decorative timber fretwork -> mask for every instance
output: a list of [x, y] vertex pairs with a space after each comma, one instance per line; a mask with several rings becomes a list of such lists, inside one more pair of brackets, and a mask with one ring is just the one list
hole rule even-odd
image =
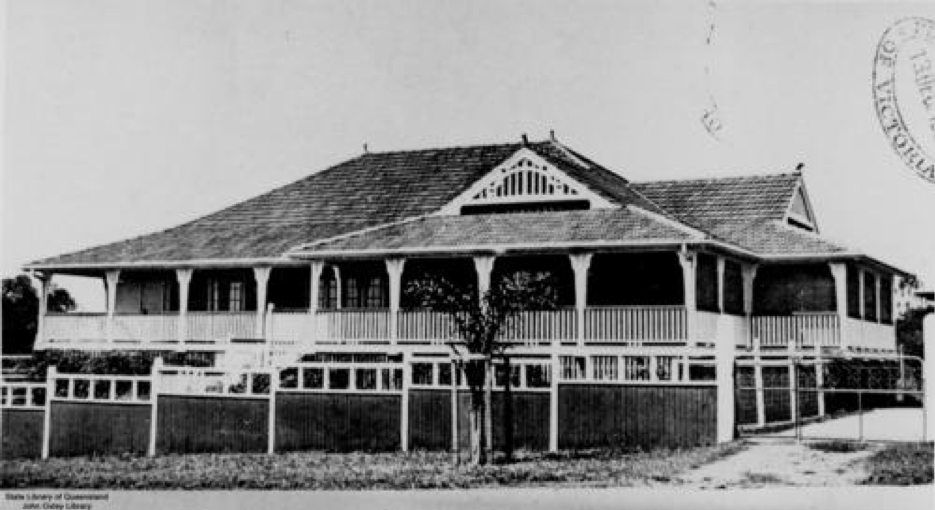
[[520, 204], [531, 204], [580, 203], [586, 208], [605, 208], [615, 206], [546, 161], [533, 151], [526, 149], [521, 149], [504, 163], [494, 169], [465, 192], [442, 209], [442, 214], [459, 214], [463, 208], [470, 208], [480, 206], [504, 206]]

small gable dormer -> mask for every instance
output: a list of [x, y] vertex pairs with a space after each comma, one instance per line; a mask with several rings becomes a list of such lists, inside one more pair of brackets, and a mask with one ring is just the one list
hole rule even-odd
[[441, 209], [441, 214], [460, 215], [534, 211], [579, 210], [616, 207], [615, 205], [586, 187], [528, 148], [522, 148]]
[[790, 201], [785, 217], [785, 222], [791, 226], [812, 232], [818, 233], [818, 227], [808, 195], [805, 188], [804, 182], [800, 179]]

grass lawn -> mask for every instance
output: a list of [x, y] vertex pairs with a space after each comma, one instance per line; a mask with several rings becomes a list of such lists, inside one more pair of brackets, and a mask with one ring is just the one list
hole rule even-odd
[[472, 488], [477, 487], [561, 485], [590, 486], [637, 486], [674, 481], [680, 473], [737, 452], [745, 446], [741, 443], [679, 450], [661, 450], [650, 452], [584, 452], [555, 454], [519, 453], [513, 463], [500, 462], [484, 467], [453, 466], [447, 454], [418, 452], [373, 454], [355, 453], [344, 454], [309, 452], [272, 455], [254, 454], [211, 454], [167, 456], [152, 458], [128, 458], [114, 457], [3, 461], [0, 465], [0, 488], [140, 489], [350, 489]]
[[933, 483], [933, 463], [935, 459], [933, 442], [925, 443], [899, 443], [887, 445], [866, 460], [868, 470], [870, 474], [864, 483], [874, 485], [905, 485], [928, 484]]

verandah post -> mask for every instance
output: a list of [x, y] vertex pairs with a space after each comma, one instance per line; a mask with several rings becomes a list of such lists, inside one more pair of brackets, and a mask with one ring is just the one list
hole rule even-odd
[[48, 295], [51, 287], [52, 277], [52, 273], [44, 274], [38, 273], [36, 276], [40, 283], [39, 308], [38, 306], [37, 326], [35, 340], [35, 345], [40, 345], [46, 340], [45, 329], [45, 317], [48, 312]]
[[845, 327], [848, 319], [847, 310], [848, 289], [847, 288], [847, 266], [843, 263], [829, 263], [830, 270], [834, 281], [836, 308], [836, 313], [838, 321], [839, 339], [839, 346], [841, 350], [847, 350], [850, 339], [847, 336], [848, 328]]
[[755, 399], [757, 427], [764, 427], [766, 423], [765, 412], [765, 394], [763, 374], [763, 360], [759, 341], [754, 345], [754, 377]]
[[45, 459], [49, 458], [50, 452], [51, 428], [51, 402], [54, 395], [55, 387], [55, 380], [57, 373], [57, 368], [54, 366], [49, 366], [47, 370], [46, 379], [46, 394], [43, 419], [43, 429], [41, 453], [41, 458]]
[[389, 331], [390, 340], [392, 344], [396, 343], [399, 335], [398, 328], [398, 320], [401, 296], [401, 279], [405, 263], [405, 259], [401, 258], [387, 258], [385, 262], [388, 275], [389, 285], [390, 312]]
[[587, 300], [588, 272], [592, 257], [591, 253], [569, 254], [573, 272], [574, 270], [575, 292], [576, 328], [576, 338], [579, 345], [583, 345], [585, 338], [585, 315]]
[[267, 304], [267, 298], [268, 282], [271, 270], [270, 266], [259, 266], [253, 268], [254, 277], [256, 285], [257, 319], [255, 330], [256, 339], [260, 339], [264, 337], [265, 327], [264, 322]]
[[682, 268], [683, 283], [684, 305], [686, 312], [686, 326], [687, 340], [692, 343], [695, 339], [696, 309], [696, 253], [689, 251], [684, 244], [678, 253], [679, 261]]
[[105, 272], [105, 281], [107, 289], [107, 313], [106, 336], [107, 343], [113, 343], [115, 332], [114, 320], [116, 304], [117, 286], [119, 282], [120, 270], [116, 269], [114, 270], [109, 270]]
[[179, 311], [177, 327], [177, 340], [180, 347], [184, 345], [187, 339], [188, 333], [187, 328], [188, 326], [187, 321], [190, 283], [192, 276], [193, 270], [189, 268], [183, 268], [175, 270], [179, 288]]

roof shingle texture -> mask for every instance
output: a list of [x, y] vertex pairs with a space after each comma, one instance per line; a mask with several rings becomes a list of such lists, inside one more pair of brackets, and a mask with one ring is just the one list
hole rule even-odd
[[657, 220], [646, 214], [621, 208], [555, 212], [536, 212], [458, 216], [431, 216], [317, 243], [306, 248], [304, 252], [322, 252], [372, 250], [400, 251], [451, 248], [490, 248], [500, 246], [535, 245], [547, 247], [565, 243], [582, 243], [609, 241], [631, 242], [650, 241], [683, 241], [694, 239], [686, 230], [677, 228], [668, 223]]
[[782, 223], [801, 178], [800, 173], [780, 174], [712, 179], [631, 183], [632, 188], [683, 222], [706, 232], [718, 239], [723, 240], [759, 254], [824, 254], [844, 251], [844, 249], [811, 233]]
[[185, 224], [155, 233], [34, 262], [37, 266], [140, 263], [216, 259], [242, 259], [279, 257], [297, 245], [436, 211], [456, 197], [474, 182], [522, 148], [529, 148], [601, 196], [619, 205], [634, 204], [665, 214], [632, 190], [624, 178], [549, 141], [529, 144], [509, 144], [365, 154], [285, 186]]

